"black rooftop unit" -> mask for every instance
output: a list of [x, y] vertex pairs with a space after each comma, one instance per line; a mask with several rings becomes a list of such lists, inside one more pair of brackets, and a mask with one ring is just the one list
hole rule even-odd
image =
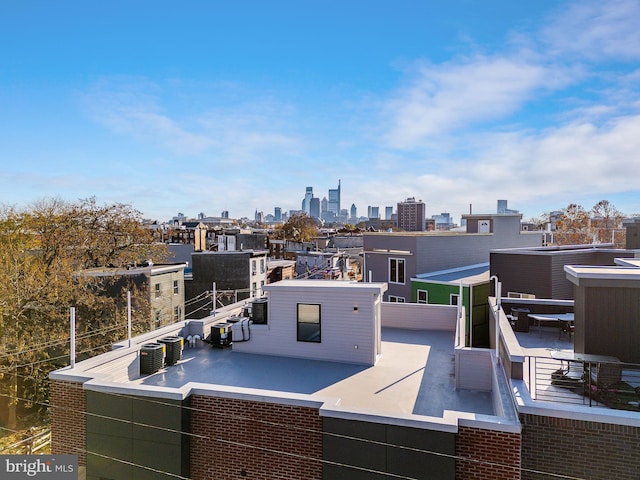
[[265, 298], [261, 298], [253, 301], [252, 306], [251, 318], [254, 324], [267, 324], [267, 310], [268, 300]]
[[214, 347], [220, 348], [225, 347], [231, 345], [231, 323], [219, 323], [211, 326], [211, 333], [210, 344]]
[[156, 343], [149, 343], [142, 346], [140, 350], [140, 374], [153, 374], [160, 370], [163, 366], [166, 348], [164, 344]]
[[162, 338], [158, 341], [166, 346], [165, 365], [169, 366], [174, 365], [181, 359], [183, 346], [183, 338], [178, 336], [170, 336]]

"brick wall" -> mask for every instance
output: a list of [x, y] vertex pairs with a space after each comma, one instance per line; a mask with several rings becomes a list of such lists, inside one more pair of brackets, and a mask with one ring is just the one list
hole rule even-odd
[[50, 380], [50, 411], [52, 435], [51, 440], [52, 454], [67, 454], [78, 455], [78, 465], [86, 465], [86, 458], [85, 454], [86, 442], [86, 398], [82, 383], [54, 380]]
[[521, 435], [517, 433], [500, 432], [468, 427], [460, 427], [456, 439], [456, 480], [477, 479], [508, 480], [520, 480]]
[[521, 415], [520, 419], [523, 426], [522, 437], [522, 452], [523, 480], [539, 480], [552, 477], [534, 471], [550, 473], [594, 480], [624, 479], [637, 480], [640, 476], [640, 428], [627, 426], [531, 415]]
[[191, 397], [191, 477], [195, 480], [219, 480], [249, 478], [253, 480], [313, 480], [322, 478], [322, 422], [317, 409], [313, 408], [195, 395]]

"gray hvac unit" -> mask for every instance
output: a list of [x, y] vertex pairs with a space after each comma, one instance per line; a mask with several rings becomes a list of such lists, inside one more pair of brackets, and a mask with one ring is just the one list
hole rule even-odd
[[164, 344], [158, 343], [149, 343], [142, 346], [140, 350], [140, 374], [152, 374], [157, 372], [163, 367], [166, 348]]
[[268, 301], [265, 297], [260, 299], [257, 299], [252, 302], [252, 318], [253, 324], [267, 324], [267, 309]]
[[183, 346], [183, 338], [178, 336], [170, 336], [162, 338], [158, 341], [166, 346], [165, 365], [169, 366], [174, 365], [181, 359]]

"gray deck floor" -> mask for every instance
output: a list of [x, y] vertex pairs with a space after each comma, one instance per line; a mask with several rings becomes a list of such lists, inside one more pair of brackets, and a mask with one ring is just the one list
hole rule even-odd
[[382, 355], [375, 366], [369, 366], [233, 352], [232, 348], [216, 349], [205, 345], [197, 348], [185, 349], [183, 358], [178, 365], [163, 369], [155, 374], [134, 379], [129, 383], [175, 388], [193, 382], [327, 397], [340, 398], [340, 407], [357, 411], [383, 415], [408, 414], [442, 417], [444, 410], [459, 411], [493, 415], [491, 395], [487, 392], [456, 390], [454, 375], [453, 332], [382, 329]]

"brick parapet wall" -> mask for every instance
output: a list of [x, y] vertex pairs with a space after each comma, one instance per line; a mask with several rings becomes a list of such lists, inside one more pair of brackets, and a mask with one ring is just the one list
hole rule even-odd
[[524, 414], [519, 417], [523, 426], [522, 437], [522, 451], [523, 480], [539, 480], [553, 477], [538, 472], [546, 472], [558, 475], [595, 480], [615, 479], [619, 480], [640, 478], [640, 428], [629, 426]]
[[322, 478], [322, 423], [318, 409], [313, 408], [245, 400], [194, 395], [191, 399], [191, 477], [195, 480], [220, 480], [246, 478], [254, 480], [313, 480]]
[[520, 480], [521, 449], [521, 435], [517, 433], [495, 431], [469, 427], [460, 427], [456, 439], [456, 480], [479, 479], [506, 480]]
[[78, 455], [78, 465], [86, 465], [86, 397], [82, 383], [56, 380], [50, 380], [50, 387], [51, 446], [52, 454], [67, 454]]

